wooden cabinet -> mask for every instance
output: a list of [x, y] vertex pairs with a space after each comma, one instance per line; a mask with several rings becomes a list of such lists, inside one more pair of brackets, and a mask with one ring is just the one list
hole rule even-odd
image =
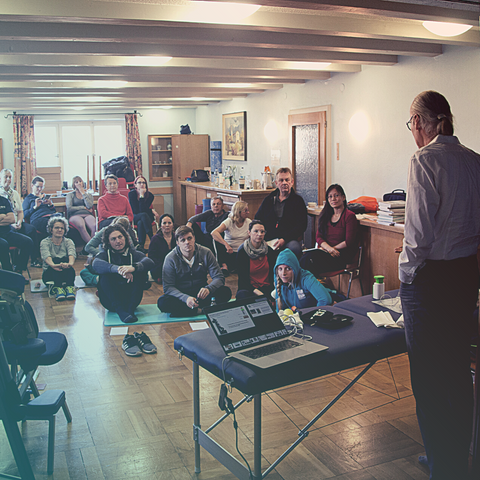
[[159, 181], [172, 180], [173, 159], [172, 144], [172, 135], [149, 135], [148, 140], [149, 176], [149, 181]]
[[202, 169], [209, 166], [209, 135], [179, 135], [172, 135], [173, 171], [173, 192], [174, 214], [175, 220], [177, 224], [183, 224], [187, 221], [186, 212], [186, 201], [179, 182], [190, 176], [193, 169]]

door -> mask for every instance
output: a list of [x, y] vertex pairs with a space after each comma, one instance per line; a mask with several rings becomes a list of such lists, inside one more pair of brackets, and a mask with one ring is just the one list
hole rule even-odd
[[[325, 198], [327, 177], [326, 173], [327, 143], [327, 110], [293, 113], [288, 116], [291, 151], [291, 165], [294, 181], [294, 187], [297, 193], [303, 197], [305, 203], [312, 202], [322, 205]], [[313, 218], [310, 217], [304, 239], [305, 247], [310, 248], [314, 246], [315, 231]]]

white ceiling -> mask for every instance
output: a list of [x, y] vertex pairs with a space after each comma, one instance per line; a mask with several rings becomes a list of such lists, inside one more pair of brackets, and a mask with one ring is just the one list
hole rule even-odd
[[[20, 113], [53, 112], [72, 112], [72, 108], [100, 109], [105, 112], [123, 112], [162, 106], [192, 106], [210, 104], [271, 89], [280, 89], [285, 84], [328, 78], [338, 72], [360, 72], [363, 65], [394, 65], [401, 56], [436, 56], [442, 54], [443, 44], [480, 47], [479, 19], [480, 0], [449, 1], [417, 0], [330, 0], [319, 2], [310, 0], [249, 0], [242, 2], [263, 5], [257, 12], [239, 21], [230, 13], [228, 22], [218, 23], [200, 18], [206, 7], [182, 0], [4, 0], [0, 6], [0, 109]], [[439, 37], [427, 31], [421, 24], [426, 20], [465, 23], [474, 27], [459, 37]], [[162, 66], [134, 66], [141, 63], [159, 56], [171, 56], [171, 60]]]

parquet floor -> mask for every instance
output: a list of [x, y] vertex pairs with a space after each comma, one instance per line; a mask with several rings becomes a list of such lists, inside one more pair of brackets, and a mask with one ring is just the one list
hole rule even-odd
[[[47, 389], [64, 388], [74, 421], [68, 425], [61, 411], [57, 417], [54, 479], [143, 479], [176, 480], [205, 479], [228, 480], [236, 478], [207, 453], [202, 450], [202, 472], [195, 476], [192, 434], [192, 365], [188, 359], [180, 360], [173, 347], [175, 337], [192, 331], [188, 322], [128, 327], [130, 332], [145, 331], [158, 348], [158, 354], [133, 358], [125, 356], [121, 348], [123, 336], [110, 336], [110, 329], [103, 326], [104, 312], [92, 287], [78, 291], [76, 301], [58, 304], [44, 293], [26, 294], [33, 307], [41, 330], [61, 331], [68, 337], [69, 347], [63, 362], [51, 367], [42, 367], [36, 383], [47, 383]], [[315, 425], [314, 430], [267, 478], [274, 480], [340, 479], [345, 480], [428, 479], [428, 470], [417, 462], [417, 458], [423, 451], [409, 379], [407, 356], [401, 355], [378, 363]], [[297, 438], [297, 433], [356, 373], [352, 370], [266, 393], [262, 398], [263, 418], [263, 464], [265, 468]], [[36, 479], [47, 479], [46, 465], [47, 422], [32, 422], [19, 424]], [[217, 405], [220, 381], [201, 369], [202, 427], [210, 425], [221, 415]], [[237, 412], [239, 431], [239, 449], [252, 466], [253, 462], [253, 404], [244, 404]], [[0, 471], [16, 475], [16, 467], [2, 425], [0, 431]], [[235, 437], [231, 419], [225, 420], [212, 435], [231, 452], [235, 452]], [[163, 289], [155, 284], [145, 294], [142, 304], [155, 303]], [[229, 286], [236, 292], [236, 275], [226, 279]], [[76, 260], [77, 273], [82, 269], [84, 257]], [[31, 268], [32, 277], [40, 278], [41, 270]], [[233, 392], [234, 401], [240, 400], [241, 394]]]

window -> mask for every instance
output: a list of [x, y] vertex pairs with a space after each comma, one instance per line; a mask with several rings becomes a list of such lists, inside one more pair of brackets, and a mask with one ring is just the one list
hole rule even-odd
[[38, 120], [35, 124], [35, 136], [37, 167], [61, 166], [62, 181], [67, 181], [70, 188], [73, 176], [80, 175], [86, 182], [87, 178], [87, 156], [89, 156], [90, 165], [89, 178], [93, 180], [93, 154], [96, 158], [95, 177], [98, 181], [100, 169], [99, 160], [103, 163], [113, 158], [125, 155], [125, 127], [124, 120], [59, 122]]

